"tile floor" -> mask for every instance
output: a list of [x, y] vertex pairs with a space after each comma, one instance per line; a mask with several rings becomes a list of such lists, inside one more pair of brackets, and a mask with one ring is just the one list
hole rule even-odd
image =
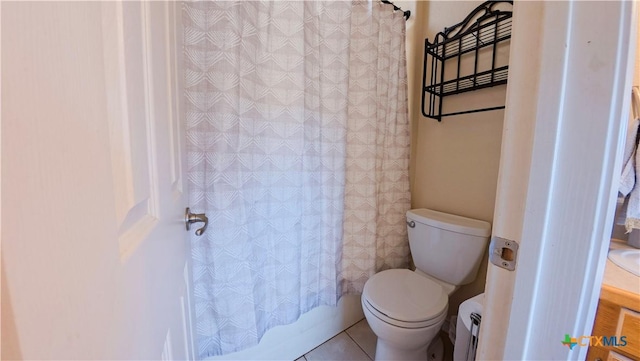
[[[362, 361], [370, 361], [374, 360], [377, 337], [370, 328], [365, 318], [352, 326], [294, 361], [318, 361], [322, 360], [341, 361], [355, 360]], [[445, 342], [445, 360], [452, 360], [452, 352], [451, 345], [447, 337], [441, 334], [441, 336]]]
[[365, 318], [343, 332], [334, 337], [297, 359], [296, 361], [313, 361], [324, 360], [341, 361], [354, 360], [369, 361], [374, 359], [376, 343], [377, 338], [368, 325]]

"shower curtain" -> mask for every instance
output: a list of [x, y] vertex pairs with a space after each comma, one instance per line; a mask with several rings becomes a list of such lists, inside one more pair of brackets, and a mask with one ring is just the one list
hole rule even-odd
[[198, 350], [201, 358], [235, 351], [257, 344], [266, 330], [275, 326], [294, 322], [303, 313], [319, 305], [335, 305], [342, 294], [361, 292], [365, 281], [379, 269], [407, 267], [409, 253], [404, 215], [410, 204], [408, 170], [409, 136], [403, 14], [377, 1], [218, 1], [184, 3], [185, 97], [190, 204], [194, 210], [207, 212], [210, 227], [202, 237], [192, 236], [194, 296]]

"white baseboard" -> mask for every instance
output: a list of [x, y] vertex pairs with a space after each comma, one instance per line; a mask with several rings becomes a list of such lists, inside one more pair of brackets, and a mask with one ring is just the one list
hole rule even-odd
[[294, 360], [323, 343], [352, 325], [364, 318], [359, 295], [346, 295], [341, 298], [336, 307], [320, 306], [302, 315], [297, 322], [289, 325], [278, 326], [266, 332], [259, 344], [246, 350], [220, 356], [210, 357], [205, 360]]

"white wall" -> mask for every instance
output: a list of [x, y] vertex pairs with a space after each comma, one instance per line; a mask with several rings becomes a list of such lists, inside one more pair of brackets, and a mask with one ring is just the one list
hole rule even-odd
[[[500, 189], [497, 195], [493, 234], [503, 238], [520, 241], [522, 237], [522, 226], [525, 215], [524, 210], [529, 180], [537, 100], [537, 89], [541, 55], [538, 50], [540, 46], [541, 22], [543, 7], [541, 2], [520, 2], [516, 6], [521, 12], [514, 13], [514, 25], [513, 29], [514, 43], [511, 49], [510, 84], [510, 91], [507, 103], [509, 107], [504, 126], [501, 163], [498, 181]], [[499, 279], [500, 282], [492, 282], [487, 288], [485, 303], [495, 305], [490, 309], [485, 308], [481, 328], [482, 337], [491, 341], [486, 342], [491, 346], [478, 350], [478, 359], [501, 359], [508, 326], [510, 305], [515, 273], [492, 265], [488, 269], [487, 281]], [[522, 17], [517, 14], [527, 14]]]
[[558, 343], [558, 335], [589, 335], [593, 322], [608, 245], [620, 167], [620, 142], [624, 137], [624, 126], [631, 82], [626, 53], [636, 45], [629, 42], [632, 2], [517, 2], [514, 21], [511, 76], [505, 125], [504, 142], [494, 235], [515, 240], [520, 243], [515, 273], [490, 266], [480, 340], [479, 359], [585, 360], [587, 348], [578, 346], [571, 351]]

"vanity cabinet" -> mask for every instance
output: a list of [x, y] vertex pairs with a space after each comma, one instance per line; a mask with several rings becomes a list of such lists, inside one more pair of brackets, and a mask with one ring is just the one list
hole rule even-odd
[[[607, 344], [600, 342], [589, 347], [586, 360], [591, 361], [617, 361], [640, 360], [640, 277], [622, 269], [609, 260], [607, 260], [600, 297], [593, 329], [591, 335], [596, 336], [616, 337], [617, 344]], [[611, 243], [611, 249], [629, 248], [624, 242], [614, 239]], [[626, 345], [621, 341], [621, 336], [625, 336]]]
[[619, 341], [621, 336], [625, 336], [626, 345], [622, 346], [622, 342], [618, 342], [618, 345], [599, 345], [590, 347], [587, 356], [587, 360], [591, 361], [602, 360], [600, 361], [615, 360], [640, 360], [640, 295], [603, 284], [593, 329], [592, 335], [597, 336], [616, 336]]

